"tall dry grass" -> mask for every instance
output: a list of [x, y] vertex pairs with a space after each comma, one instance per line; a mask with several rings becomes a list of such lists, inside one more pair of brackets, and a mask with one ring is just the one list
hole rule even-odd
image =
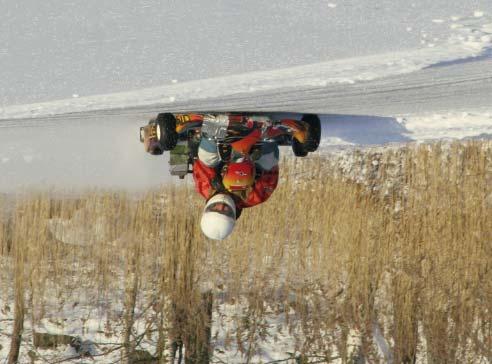
[[[303, 362], [322, 362], [337, 358], [348, 361], [363, 357], [370, 362], [414, 363], [417, 357], [427, 358], [428, 363], [472, 362], [492, 356], [492, 271], [492, 144], [485, 142], [464, 143], [426, 145], [377, 152], [378, 163], [361, 156], [364, 180], [343, 179], [338, 169], [321, 157], [303, 161], [283, 162], [280, 185], [267, 203], [244, 211], [233, 236], [224, 242], [207, 241], [202, 237], [198, 223], [203, 203], [189, 186], [179, 187], [171, 186], [137, 197], [115, 192], [94, 191], [72, 198], [60, 198], [53, 194], [42, 193], [17, 196], [14, 208], [9, 208], [0, 221], [1, 295], [4, 302], [18, 302], [33, 326], [45, 318], [63, 314], [63, 307], [79, 302], [81, 293], [95, 292], [90, 298], [106, 317], [107, 328], [119, 321], [123, 329], [119, 348], [122, 361], [129, 361], [142, 344], [156, 348], [153, 353], [163, 363], [184, 343], [187, 362], [205, 362], [213, 355], [210, 325], [212, 296], [217, 317], [224, 302], [238, 308], [224, 345], [239, 350], [245, 362], [255, 361], [260, 350], [259, 344], [275, 334], [268, 317], [281, 317], [295, 341], [297, 360]], [[374, 339], [375, 334], [391, 349], [382, 358]], [[360, 340], [356, 354], [348, 344], [355, 334]], [[115, 306], [125, 313], [119, 318], [114, 316]], [[5, 207], [13, 202], [2, 199], [0, 203]], [[147, 324], [140, 326], [143, 316]]]

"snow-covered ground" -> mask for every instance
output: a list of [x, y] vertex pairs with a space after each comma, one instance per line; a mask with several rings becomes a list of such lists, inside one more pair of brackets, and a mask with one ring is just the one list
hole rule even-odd
[[[82, 97], [74, 93], [75, 97], [44, 103], [10, 106], [1, 109], [2, 119], [38, 117], [69, 113], [138, 107], [145, 107], [170, 104], [177, 102], [185, 103], [193, 109], [193, 101], [207, 99], [222, 99], [229, 96], [242, 94], [253, 97], [262, 92], [278, 94], [284, 91], [295, 90], [300, 92], [306, 89], [332, 88], [336, 85], [348, 85], [382, 79], [392, 76], [404, 75], [433, 67], [442, 67], [490, 58], [492, 54], [492, 14], [485, 14], [480, 10], [462, 17], [454, 16], [448, 19], [434, 19], [439, 24], [445, 24], [449, 28], [447, 33], [439, 33], [439, 38], [422, 30], [421, 35], [421, 45], [415, 48], [364, 56], [351, 57], [293, 67], [223, 76], [168, 85], [131, 91]], [[479, 80], [468, 75], [465, 79], [460, 79], [455, 75], [445, 77], [451, 81], [476, 81], [489, 82], [490, 70], [483, 68]], [[443, 77], [427, 80], [425, 84], [417, 79], [417, 85], [412, 84], [413, 77], [409, 75], [410, 79], [399, 88], [420, 87], [442, 83]], [[318, 109], [324, 109], [324, 104], [317, 104]], [[342, 95], [345, 88], [338, 86]], [[438, 70], [432, 74], [438, 76]], [[259, 104], [260, 109], [266, 107]], [[366, 87], [371, 88], [370, 82]], [[466, 100], [470, 98], [462, 95]]]
[[[158, 111], [213, 110], [264, 110], [280, 112], [317, 112], [323, 120], [322, 149], [454, 138], [490, 138], [492, 134], [492, 3], [488, 0], [342, 1], [330, 0], [211, 1], [193, 0], [162, 2], [157, 0], [62, 2], [28, 0], [20, 2], [2, 1], [0, 16], [0, 192], [31, 186], [53, 186], [72, 188], [95, 186], [140, 189], [156, 186], [169, 180], [165, 158], [156, 158], [145, 154], [138, 140], [138, 128]], [[291, 338], [281, 335], [281, 343], [264, 343], [269, 358], [282, 359], [281, 353], [273, 349], [290, 344]], [[96, 332], [98, 317], [89, 323]], [[2, 359], [8, 342], [3, 342]]]
[[13, 190], [27, 186], [50, 185], [80, 187], [91, 185], [137, 189], [151, 187], [169, 180], [165, 159], [146, 156], [138, 141], [138, 127], [157, 112], [167, 110], [262, 110], [321, 113], [323, 122], [323, 147], [346, 145], [358, 146], [431, 139], [489, 137], [492, 133], [492, 5], [487, 1], [358, 2], [354, 3], [284, 1], [236, 3], [216, 2], [205, 5], [188, 1], [165, 6], [151, 1], [140, 1], [117, 6], [68, 4], [7, 4], [1, 23], [2, 49], [0, 53], [1, 79], [0, 140], [1, 190]]
[[[25, 0], [21, 2], [2, 1], [0, 24], [0, 106], [5, 106], [125, 91], [202, 79], [234, 75], [248, 72], [273, 70], [350, 58], [386, 54], [381, 61], [394, 62], [393, 54], [400, 52], [408, 55], [418, 49], [427, 49], [429, 60], [436, 57], [429, 54], [443, 53], [442, 43], [453, 52], [463, 52], [464, 43], [473, 49], [481, 41], [478, 34], [464, 34], [465, 41], [451, 37], [450, 27], [460, 28], [470, 17], [479, 19], [482, 13], [491, 13], [492, 7], [489, 0], [436, 0], [392, 1], [282, 0], [262, 1], [218, 0], [210, 1], [190, 0], [167, 2], [156, 0], [121, 1], [115, 0], [82, 2], [71, 0], [65, 2]], [[412, 61], [404, 68], [413, 68]]]

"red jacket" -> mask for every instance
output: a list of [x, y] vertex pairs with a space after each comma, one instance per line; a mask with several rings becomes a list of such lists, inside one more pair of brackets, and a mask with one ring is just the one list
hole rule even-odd
[[[278, 182], [279, 170], [278, 165], [271, 170], [262, 172], [261, 175], [257, 176], [252, 190], [247, 197], [246, 200], [236, 200], [236, 204], [239, 209], [247, 207], [251, 207], [261, 203], [267, 200], [276, 188]], [[212, 181], [217, 177], [217, 173], [215, 169], [207, 166], [199, 160], [196, 160], [193, 166], [193, 174], [196, 190], [207, 200], [213, 196], [216, 192]]]

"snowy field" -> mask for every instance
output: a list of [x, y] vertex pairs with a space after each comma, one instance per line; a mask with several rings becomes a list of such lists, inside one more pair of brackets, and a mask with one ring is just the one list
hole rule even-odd
[[165, 5], [154, 1], [94, 4], [65, 3], [61, 6], [50, 3], [6, 4], [1, 20], [0, 85], [1, 89], [0, 128], [0, 163], [2, 170], [0, 189], [6, 191], [36, 185], [84, 187], [88, 185], [136, 189], [156, 186], [169, 179], [163, 159], [144, 155], [138, 142], [138, 127], [157, 112], [165, 110], [261, 110], [321, 113], [323, 122], [323, 146], [353, 145], [358, 146], [449, 138], [488, 138], [492, 133], [492, 6], [489, 1], [442, 1], [333, 2], [317, 1], [306, 3], [291, 1], [212, 2], [208, 4], [188, 1]]
[[[399, 61], [391, 55], [401, 52], [410, 58], [402, 68], [411, 69], [425, 62], [436, 62], [436, 53], [447, 59], [476, 52], [482, 36], [480, 26], [472, 27], [477, 33], [461, 34], [465, 39], [457, 39], [459, 28], [469, 29], [469, 20], [491, 12], [492, 6], [488, 0], [382, 1], [359, 0], [353, 1], [320, 0], [304, 1], [290, 0], [265, 2], [260, 0], [241, 1], [233, 0], [163, 2], [158, 0], [119, 1], [111, 0], [103, 2], [92, 0], [83, 3], [72, 0], [62, 2], [25, 0], [21, 2], [3, 1], [0, 17], [0, 106], [6, 106], [69, 98], [74, 95], [85, 96], [111, 93], [172, 84], [174, 80], [182, 82], [262, 71], [268, 71], [351, 58], [386, 54], [379, 58], [383, 63]], [[426, 59], [412, 60], [411, 54], [425, 49]], [[330, 69], [328, 75], [333, 79], [342, 73], [340, 69]], [[355, 72], [344, 72], [348, 79], [356, 78]], [[372, 74], [382, 70], [365, 70]], [[465, 51], [463, 46], [476, 49]]]
[[[77, 190], [98, 187], [141, 191], [174, 181], [168, 174], [166, 159], [146, 155], [138, 139], [138, 128], [159, 111], [241, 110], [292, 113], [314, 112], [320, 114], [323, 130], [320, 152], [354, 173], [350, 153], [355, 149], [390, 146], [397, 149], [411, 142], [447, 140], [492, 139], [492, 2], [488, 0], [342, 1], [332, 0], [208, 1], [190, 0], [166, 2], [156, 0], [63, 2], [26, 0], [20, 2], [2, 1], [0, 8], [0, 194], [32, 188], [54, 187]], [[79, 308], [73, 309], [71, 301], [59, 306], [62, 316], [74, 318], [60, 324], [60, 317], [46, 317], [37, 330], [85, 336], [97, 342], [121, 340], [121, 325], [109, 330], [101, 321], [102, 316], [121, 315], [123, 308], [116, 304], [104, 312], [104, 302], [96, 308], [91, 306], [94, 292], [87, 291], [79, 299]], [[282, 320], [272, 312], [265, 324], [278, 329], [270, 341], [261, 342], [262, 361], [282, 360], [294, 344]], [[224, 320], [212, 330], [217, 343], [224, 344], [234, 311], [245, 307], [222, 302], [214, 312], [214, 323]], [[380, 327], [375, 327], [373, 342], [382, 362], [393, 361]], [[11, 332], [11, 312], [6, 301], [0, 301], [0, 333]], [[214, 353], [225, 362], [241, 362], [231, 350]], [[0, 362], [6, 357], [10, 338], [3, 334], [0, 344]], [[75, 353], [69, 347], [46, 354], [65, 358]], [[148, 319], [137, 311], [136, 328], [142, 328]], [[105, 356], [108, 362], [119, 362], [119, 354]], [[11, 297], [11, 292], [2, 292], [2, 298]], [[23, 359], [28, 357], [27, 349], [23, 348]], [[32, 329], [27, 322], [26, 334]]]

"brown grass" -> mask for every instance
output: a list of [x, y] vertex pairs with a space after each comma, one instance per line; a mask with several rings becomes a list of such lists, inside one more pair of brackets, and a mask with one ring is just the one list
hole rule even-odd
[[[237, 345], [246, 360], [253, 359], [258, 350], [257, 344], [272, 332], [266, 329], [268, 315], [281, 315], [296, 339], [296, 350], [307, 360], [327, 361], [335, 356], [348, 359], [347, 338], [357, 331], [362, 339], [360, 351], [369, 362], [381, 361], [372, 338], [375, 329], [379, 329], [391, 348], [395, 362], [413, 363], [416, 356], [424, 356], [432, 363], [474, 362], [480, 358], [492, 358], [492, 270], [492, 144], [484, 142], [426, 145], [379, 153], [377, 169], [368, 157], [361, 168], [373, 168], [363, 184], [346, 180], [322, 158], [284, 163], [280, 186], [267, 203], [244, 212], [232, 237], [224, 242], [205, 241], [198, 224], [203, 203], [190, 187], [167, 187], [138, 198], [115, 192], [95, 191], [69, 199], [46, 193], [18, 196], [12, 212], [0, 218], [1, 286], [4, 303], [22, 291], [29, 299], [22, 304], [34, 324], [54, 311], [53, 298], [73, 304], [77, 290], [94, 291], [106, 303], [107, 322], [112, 320], [111, 305], [124, 305], [125, 355], [129, 357], [144, 337], [135, 333], [136, 308], [153, 319], [143, 331], [150, 336], [160, 334], [154, 341], [158, 357], [173, 340], [182, 340], [189, 346], [204, 335], [200, 328], [208, 322], [200, 308], [203, 304], [203, 293], [212, 289], [216, 298], [214, 310], [219, 310], [219, 303], [236, 303], [239, 311], [229, 345]], [[48, 220], [57, 221], [65, 235], [55, 234]], [[82, 245], [70, 245], [58, 240], [68, 235]], [[4, 206], [11, 203], [4, 198], [0, 202]], [[191, 333], [194, 341], [186, 342]]]

